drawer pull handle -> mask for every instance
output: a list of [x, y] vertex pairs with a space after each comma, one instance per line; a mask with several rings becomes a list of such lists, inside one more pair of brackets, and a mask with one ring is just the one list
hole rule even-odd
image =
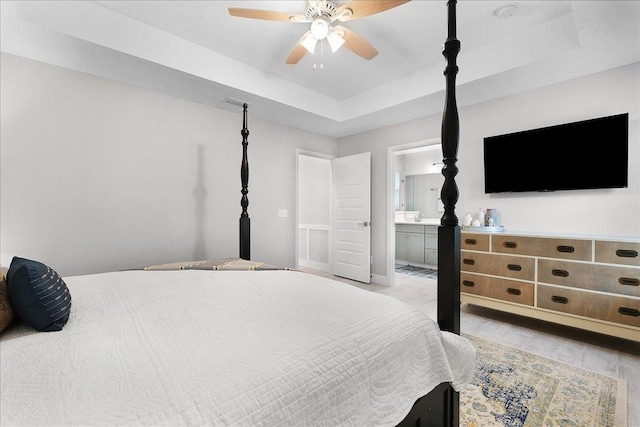
[[638, 317], [640, 316], [640, 311], [636, 309], [624, 307], [618, 307], [618, 312], [623, 315], [629, 316]]
[[476, 262], [472, 259], [463, 259], [463, 263], [467, 265], [474, 265], [475, 263]]
[[508, 264], [507, 266], [508, 270], [515, 271], [521, 271], [522, 269], [522, 267], [520, 265], [516, 264]]
[[639, 286], [640, 284], [640, 280], [635, 278], [620, 277], [618, 280], [619, 284], [627, 286]]
[[571, 253], [575, 252], [575, 248], [572, 246], [570, 246], [560, 245], [556, 248], [558, 252], [565, 253]]
[[569, 276], [569, 272], [565, 270], [556, 269], [552, 269], [552, 272], [551, 272], [553, 276], [562, 277], [567, 277]]
[[512, 249], [517, 248], [517, 243], [515, 242], [509, 241], [505, 241], [503, 244], [504, 247], [506, 248], [510, 248]]
[[630, 250], [618, 249], [620, 250], [616, 250], [616, 254], [618, 257], [631, 258], [637, 258], [638, 256], [638, 252], [634, 250]]
[[474, 239], [469, 238], [465, 239], [465, 244], [471, 245], [475, 245], [477, 244], [477, 240], [475, 239]]
[[472, 281], [468, 280], [463, 280], [463, 285], [469, 287], [474, 287], [475, 285], [476, 284]]
[[555, 295], [551, 297], [551, 300], [556, 303], [567, 304], [568, 304], [569, 301], [567, 297], [558, 296]]
[[507, 288], [507, 293], [513, 295], [521, 295], [521, 290], [514, 288]]

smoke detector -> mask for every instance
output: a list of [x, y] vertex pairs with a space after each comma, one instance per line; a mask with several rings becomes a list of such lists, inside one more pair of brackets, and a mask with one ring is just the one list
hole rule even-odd
[[518, 7], [519, 6], [512, 4], [508, 4], [510, 5], [505, 5], [498, 8], [494, 12], [496, 16], [500, 19], [507, 19], [514, 15], [515, 14]]

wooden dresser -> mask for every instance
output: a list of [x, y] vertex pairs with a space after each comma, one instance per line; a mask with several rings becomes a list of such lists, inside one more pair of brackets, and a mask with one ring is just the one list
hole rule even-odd
[[629, 239], [620, 241], [601, 238], [581, 238], [501, 233], [473, 233], [463, 231], [461, 241], [461, 298], [462, 302], [491, 308], [633, 340], [640, 341], [640, 240]]

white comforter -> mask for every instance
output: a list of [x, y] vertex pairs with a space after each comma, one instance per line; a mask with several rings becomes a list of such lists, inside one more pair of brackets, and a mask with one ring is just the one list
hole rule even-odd
[[355, 426], [394, 425], [405, 417], [415, 400], [442, 382], [453, 382], [457, 389], [472, 379], [475, 351], [466, 339], [439, 331], [436, 323], [405, 304], [390, 297], [366, 291], [328, 279], [293, 271], [127, 271], [65, 278], [73, 299], [70, 320], [61, 332], [40, 333], [15, 324], [2, 335], [0, 343], [1, 425], [214, 425], [265, 426], [294, 425]]

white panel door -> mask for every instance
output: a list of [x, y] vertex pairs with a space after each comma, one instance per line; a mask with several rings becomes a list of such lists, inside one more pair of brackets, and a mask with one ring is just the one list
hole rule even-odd
[[370, 284], [370, 248], [371, 188], [371, 153], [363, 153], [332, 160], [332, 180], [333, 184], [332, 199], [332, 221], [333, 251], [332, 264], [333, 274], [339, 276]]

